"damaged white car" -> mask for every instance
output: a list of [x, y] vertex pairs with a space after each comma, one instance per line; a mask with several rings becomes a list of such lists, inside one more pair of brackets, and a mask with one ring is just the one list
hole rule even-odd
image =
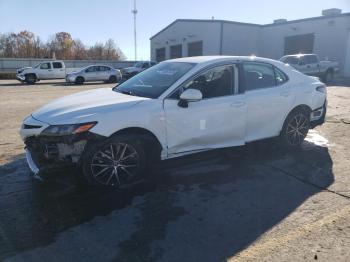
[[282, 143], [290, 147], [297, 147], [302, 143], [309, 129], [324, 123], [327, 103], [325, 85], [317, 80], [302, 74], [291, 67], [280, 62], [268, 59], [253, 57], [209, 56], [183, 58], [165, 61], [146, 70], [116, 87], [86, 91], [61, 98], [50, 103], [34, 112], [25, 119], [20, 132], [26, 146], [27, 160], [32, 171], [37, 175], [43, 174], [50, 175], [51, 170], [73, 166], [81, 168], [86, 179], [93, 185], [116, 186], [125, 185], [141, 178], [145, 173], [145, 169], [156, 161], [212, 149], [239, 146], [252, 141], [279, 136]]

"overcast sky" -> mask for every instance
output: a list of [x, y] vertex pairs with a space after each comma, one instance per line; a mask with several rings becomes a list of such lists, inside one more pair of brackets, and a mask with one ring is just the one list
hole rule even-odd
[[[24, 30], [29, 30], [40, 36], [43, 40], [47, 40], [49, 36], [57, 32], [64, 31], [71, 33], [72, 37], [81, 39], [86, 45], [92, 45], [97, 42], [104, 42], [110, 38], [114, 39], [129, 60], [133, 60], [133, 17], [131, 11], [133, 7], [133, 0], [58, 0], [54, 1], [34, 0], [0, 0], [0, 33], [17, 32]], [[311, 17], [320, 16], [323, 9], [335, 7], [343, 9], [343, 12], [350, 12], [350, 0], [291, 0], [287, 1], [277, 0], [145, 0], [137, 0], [138, 15], [137, 19], [138, 41], [138, 59], [149, 59], [150, 51], [150, 45], [149, 38], [174, 20], [180, 18], [210, 19], [213, 15], [215, 19], [219, 19], [262, 24], [271, 23], [274, 19], [283, 18], [290, 20]]]

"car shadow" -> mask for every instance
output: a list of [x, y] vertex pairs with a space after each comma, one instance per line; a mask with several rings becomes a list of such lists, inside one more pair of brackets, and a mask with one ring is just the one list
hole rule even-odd
[[[46, 246], [55, 241], [57, 234], [65, 231], [70, 228], [92, 220], [96, 217], [115, 216], [129, 208], [136, 208], [139, 213], [135, 228], [127, 238], [115, 244], [119, 251], [111, 250], [116, 261], [143, 261], [166, 260], [163, 256], [167, 255], [167, 261], [220, 261], [235, 254], [245, 248], [267, 231], [279, 223], [309, 198], [332, 184], [334, 180], [332, 168], [333, 164], [327, 148], [307, 143], [301, 150], [287, 151], [265, 142], [257, 142], [238, 149], [221, 149], [162, 162], [149, 172], [150, 179], [121, 190], [108, 190], [74, 185], [65, 177], [52, 182], [42, 184], [28, 177], [29, 172], [23, 157], [0, 167], [0, 260], [39, 246]], [[98, 225], [107, 235], [112, 233], [103, 223]], [[121, 225], [115, 224], [119, 230], [127, 230]], [[99, 248], [90, 245], [89, 249]], [[133, 203], [137, 197], [138, 203]], [[71, 179], [76, 179], [68, 174]]]

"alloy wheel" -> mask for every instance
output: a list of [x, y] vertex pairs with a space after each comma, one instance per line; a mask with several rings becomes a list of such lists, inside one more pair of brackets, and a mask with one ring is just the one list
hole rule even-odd
[[309, 122], [305, 115], [303, 114], [297, 114], [292, 118], [288, 124], [286, 131], [286, 137], [289, 144], [293, 146], [300, 145], [303, 141], [307, 134], [309, 129]]
[[112, 143], [100, 150], [95, 153], [92, 158], [91, 165], [90, 163], [92, 175], [97, 182], [104, 185], [111, 186], [118, 186], [129, 183], [134, 179], [136, 175], [140, 165], [140, 159], [139, 155], [136, 150], [132, 145], [125, 143]]

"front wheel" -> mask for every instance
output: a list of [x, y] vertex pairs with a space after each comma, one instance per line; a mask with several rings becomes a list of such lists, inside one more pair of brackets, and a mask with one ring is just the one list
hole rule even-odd
[[302, 110], [298, 110], [293, 112], [289, 115], [285, 121], [281, 134], [281, 139], [283, 144], [287, 146], [292, 148], [300, 146], [303, 142], [307, 134], [310, 127], [310, 117], [308, 113], [306, 111]]
[[120, 135], [108, 139], [104, 142], [96, 146], [97, 145], [92, 146], [91, 148], [83, 159], [83, 172], [85, 177], [90, 184], [98, 186], [108, 186], [119, 187], [128, 185], [142, 179], [142, 174], [146, 166], [146, 156], [141, 141], [135, 137]]
[[117, 81], [117, 77], [113, 75], [109, 77], [109, 83], [116, 83]]
[[83, 84], [85, 80], [84, 79], [84, 78], [80, 76], [79, 75], [76, 79], [75, 83], [78, 84]]
[[31, 85], [35, 84], [35, 83], [37, 80], [36, 76], [33, 74], [29, 74], [25, 76], [25, 81], [26, 83]]

